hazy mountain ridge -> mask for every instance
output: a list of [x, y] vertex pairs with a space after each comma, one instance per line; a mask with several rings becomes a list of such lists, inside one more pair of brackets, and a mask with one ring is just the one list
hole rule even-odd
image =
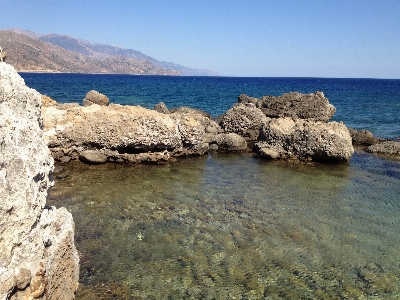
[[146, 60], [140, 60], [132, 58], [127, 58], [119, 56], [112, 56], [101, 59], [96, 59], [73, 52], [48, 42], [42, 41], [41, 39], [12, 31], [0, 31], [0, 43], [7, 53], [7, 62], [12, 65], [20, 72], [54, 72], [77, 73], [101, 73], [157, 75], [180, 75], [179, 71], [161, 68]]
[[[63, 64], [62, 68], [52, 71], [65, 72], [75, 72], [82, 73], [86, 72], [95, 73], [159, 74], [163, 75], [214, 76], [219, 75], [211, 70], [188, 68], [175, 63], [159, 61], [136, 50], [95, 43], [65, 35], [53, 34], [39, 35], [29, 30], [17, 29], [12, 29], [7, 31], [24, 35], [32, 39], [36, 39], [46, 43], [52, 46], [57, 46], [75, 55], [80, 55], [77, 65], [70, 61], [72, 63], [70, 71], [66, 70], [67, 65]], [[29, 58], [34, 62], [30, 68], [26, 69], [30, 64], [26, 62], [15, 61], [14, 64], [23, 65], [25, 69], [33, 71], [40, 68], [38, 60], [31, 57]], [[50, 71], [56, 66], [47, 63], [42, 66]], [[0, 43], [3, 48], [10, 48], [3, 41], [0, 30]], [[88, 72], [89, 65], [93, 65], [93, 70]], [[84, 69], [80, 71], [76, 71], [80, 65]], [[28, 41], [31, 44], [37, 44], [37, 42]], [[74, 56], [68, 60], [78, 59]], [[82, 65], [82, 60], [88, 62]], [[71, 56], [63, 53], [62, 56]], [[6, 61], [10, 62], [9, 57]], [[13, 49], [11, 47], [8, 52]], [[59, 57], [58, 60], [63, 60]]]

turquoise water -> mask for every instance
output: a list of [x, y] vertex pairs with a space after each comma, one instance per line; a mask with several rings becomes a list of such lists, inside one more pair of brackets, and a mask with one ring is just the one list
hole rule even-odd
[[337, 110], [334, 120], [342, 121], [348, 126], [355, 129], [368, 129], [379, 137], [390, 138], [400, 137], [400, 80], [376, 79], [303, 78], [255, 78], [221, 77], [148, 76], [84, 74], [45, 74], [21, 73], [28, 86], [37, 89], [40, 93], [45, 94], [60, 102], [76, 102], [80, 103], [89, 90], [94, 89], [108, 96], [111, 102], [127, 105], [139, 105], [149, 108], [162, 101], [169, 107], [188, 106], [201, 109], [215, 116], [221, 115], [237, 101], [237, 97], [242, 93], [255, 97], [270, 95], [278, 96], [284, 93], [295, 91], [303, 93], [313, 93], [321, 90]]
[[181, 160], [171, 164], [126, 166], [116, 165], [89, 166], [78, 164], [68, 164], [63, 172], [71, 175], [62, 181], [57, 179], [49, 200], [49, 205], [64, 206], [73, 214], [76, 225], [76, 244], [81, 256], [80, 287], [76, 299], [396, 299], [400, 297], [400, 217], [400, 162], [387, 160], [357, 151], [349, 165], [306, 165], [261, 160], [249, 154], [213, 155]]

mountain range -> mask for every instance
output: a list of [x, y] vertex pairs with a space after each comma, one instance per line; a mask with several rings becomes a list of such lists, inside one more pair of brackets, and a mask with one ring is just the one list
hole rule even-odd
[[12, 29], [8, 30], [0, 30], [0, 45], [7, 53], [7, 63], [11, 64], [20, 72], [54, 72], [77, 73], [97, 73], [120, 74], [161, 75], [208, 76], [216, 76], [218, 74], [210, 70], [204, 69], [194, 69], [182, 66], [178, 64], [170, 62], [159, 61], [138, 51], [104, 44], [95, 43], [65, 35], [53, 34], [39, 35], [29, 30], [17, 29]]

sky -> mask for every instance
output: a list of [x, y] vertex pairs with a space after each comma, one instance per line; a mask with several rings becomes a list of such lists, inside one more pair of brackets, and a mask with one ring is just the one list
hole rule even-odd
[[20, 28], [33, 31], [41, 35], [49, 33], [64, 34], [96, 43], [108, 44], [137, 50], [158, 60], [177, 63], [187, 67], [213, 70], [223, 76], [296, 77], [385, 78], [400, 79], [400, 0], [0, 0], [0, 29]]

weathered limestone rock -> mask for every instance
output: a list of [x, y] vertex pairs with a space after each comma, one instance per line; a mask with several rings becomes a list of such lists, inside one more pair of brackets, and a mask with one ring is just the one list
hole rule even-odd
[[69, 157], [74, 160], [79, 158], [86, 162], [90, 161], [83, 152], [90, 150], [104, 155], [101, 160], [132, 163], [165, 161], [174, 156], [201, 155], [208, 151], [212, 137], [222, 131], [218, 124], [201, 111], [187, 108], [180, 109], [173, 113], [165, 114], [137, 106], [126, 106], [111, 104], [107, 107], [94, 104], [88, 107], [72, 106], [42, 107], [42, 114], [44, 121], [44, 131], [47, 144], [52, 152], [54, 158], [59, 161], [65, 161]]
[[101, 164], [107, 162], [107, 156], [101, 153], [100, 151], [96, 150], [85, 150], [87, 151], [83, 151], [79, 154], [79, 158], [84, 162], [91, 164]]
[[83, 106], [89, 106], [93, 104], [96, 104], [105, 106], [109, 105], [109, 98], [103, 94], [100, 93], [94, 90], [92, 90], [88, 92], [83, 100]]
[[212, 141], [211, 144], [215, 144], [219, 147], [216, 149], [227, 151], [243, 151], [247, 149], [247, 143], [245, 139], [241, 136], [235, 133], [229, 133], [227, 134], [218, 134], [214, 136]]
[[326, 122], [330, 120], [334, 114], [336, 110], [334, 106], [330, 104], [328, 100], [322, 92], [318, 92], [309, 94], [303, 94], [296, 92], [292, 92], [290, 93], [286, 93], [278, 97], [272, 96], [264, 96], [260, 99], [249, 97], [245, 95], [240, 95], [238, 101], [242, 103], [252, 103], [262, 110], [265, 116], [273, 118], [286, 117], [291, 117], [294, 119], [300, 118]]
[[352, 138], [353, 144], [354, 145], [364, 145], [368, 146], [373, 145], [379, 143], [379, 139], [375, 138], [371, 132], [367, 130], [364, 129], [360, 130], [356, 130], [349, 128], [348, 129]]
[[390, 141], [386, 141], [384, 142], [369, 146], [366, 150], [367, 152], [375, 154], [391, 155], [396, 156], [400, 156], [400, 142]]
[[201, 155], [208, 151], [208, 144], [206, 140], [206, 129], [205, 125], [213, 121], [207, 117], [205, 117], [201, 114], [195, 113], [173, 113], [169, 116], [174, 120], [178, 127], [182, 142], [182, 147], [186, 149], [184, 151], [177, 149], [180, 152], [176, 152], [177, 156], [181, 156], [177, 153], [181, 153], [185, 155]]
[[219, 124], [225, 133], [236, 133], [244, 137], [248, 140], [256, 140], [259, 134], [260, 128], [268, 119], [261, 110], [254, 105], [255, 104], [248, 102], [250, 103], [237, 103], [224, 114], [219, 118]]
[[162, 102], [159, 103], [154, 106], [154, 110], [161, 113], [168, 114], [170, 113], [166, 105]]
[[332, 162], [349, 161], [354, 151], [351, 138], [349, 132], [344, 124], [340, 122], [331, 122], [327, 123], [301, 119], [294, 119], [288, 117], [284, 118], [270, 119], [260, 130], [259, 142], [255, 144], [256, 151], [262, 156], [271, 158], [292, 159], [299, 159], [305, 161], [311, 160], [325, 162]]
[[45, 107], [41, 110], [44, 121], [45, 138], [50, 148], [58, 148], [70, 149], [81, 146], [82, 150], [89, 149], [110, 149], [119, 151], [120, 153], [129, 152], [145, 152], [151, 150], [161, 150], [177, 148], [182, 146], [181, 138], [177, 124], [169, 116], [137, 106], [124, 106], [115, 104], [111, 104], [107, 107], [94, 104], [87, 107], [69, 107], [65, 109], [59, 109], [52, 107]]
[[43, 124], [40, 114], [41, 97], [39, 93], [25, 86], [24, 82], [13, 67], [4, 63], [0, 63], [0, 117], [2, 121], [0, 125], [0, 192], [1, 196], [0, 209], [0, 299], [73, 299], [78, 282], [79, 269], [78, 265], [79, 261], [78, 254], [74, 244], [74, 225], [71, 214], [67, 212], [64, 208], [46, 207], [46, 199], [49, 189], [53, 183], [49, 175], [53, 168], [53, 161], [44, 140], [41, 128]]

